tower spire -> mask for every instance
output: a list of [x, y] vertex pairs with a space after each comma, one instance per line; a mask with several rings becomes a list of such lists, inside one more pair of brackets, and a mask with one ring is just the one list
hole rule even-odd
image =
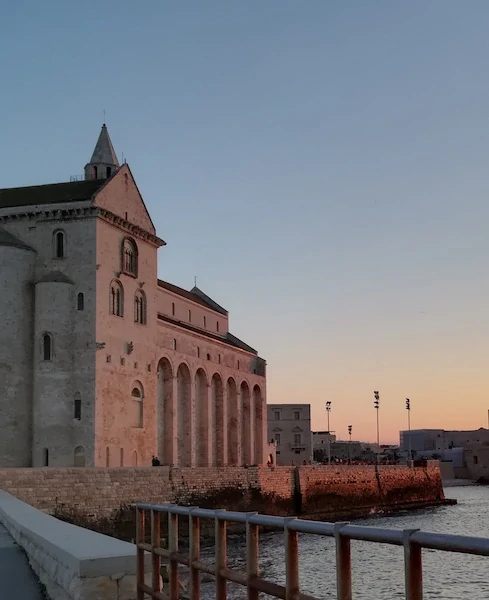
[[89, 163], [85, 167], [85, 179], [102, 179], [109, 178], [120, 166], [105, 123], [104, 122], [93, 153]]

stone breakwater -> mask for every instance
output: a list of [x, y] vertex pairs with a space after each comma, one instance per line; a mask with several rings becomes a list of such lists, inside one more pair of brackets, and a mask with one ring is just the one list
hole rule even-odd
[[380, 510], [415, 507], [445, 502], [438, 461], [429, 461], [424, 467], [348, 465], [284, 467], [224, 467], [180, 468], [167, 467], [121, 468], [52, 468], [0, 469], [0, 488], [35, 507], [52, 514], [72, 513], [87, 520], [110, 519], [116, 512], [137, 502], [170, 503], [240, 511], [253, 511], [282, 516], [296, 515], [331, 519], [368, 514]]

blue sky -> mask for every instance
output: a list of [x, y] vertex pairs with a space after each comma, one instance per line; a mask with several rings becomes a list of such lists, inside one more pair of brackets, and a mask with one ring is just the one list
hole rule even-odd
[[354, 438], [374, 439], [375, 429], [372, 389], [381, 390], [381, 438], [393, 442], [405, 424], [404, 397], [411, 396], [413, 427], [474, 428], [487, 425], [489, 317], [488, 237], [489, 83], [487, 64], [489, 45], [489, 3], [479, 0], [467, 3], [444, 0], [393, 2], [389, 0], [340, 2], [272, 0], [263, 1], [91, 2], [73, 5], [56, 0], [46, 3], [22, 1], [0, 7], [1, 92], [0, 97], [0, 188], [64, 180], [81, 172], [92, 151], [106, 110], [106, 120], [117, 153], [127, 158], [159, 232], [168, 244], [159, 254], [159, 276], [188, 288], [197, 274], [199, 286], [230, 311], [233, 332], [258, 349], [268, 362], [268, 402], [311, 402], [315, 428], [325, 428], [324, 401], [333, 401], [332, 426], [343, 439], [352, 423]]

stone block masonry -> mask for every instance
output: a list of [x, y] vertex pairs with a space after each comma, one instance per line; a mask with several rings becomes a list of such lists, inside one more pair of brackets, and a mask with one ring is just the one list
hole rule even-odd
[[255, 511], [282, 516], [293, 515], [316, 515], [331, 518], [362, 512], [366, 515], [372, 509], [411, 506], [442, 502], [444, 498], [438, 461], [429, 461], [426, 467], [409, 468], [402, 466], [339, 466], [267, 467], [228, 467], [174, 468], [166, 467], [132, 468], [0, 469], [0, 488], [42, 510], [50, 513], [72, 511], [89, 519], [109, 518], [121, 508], [139, 502], [166, 503], [200, 506], [205, 508], [244, 511]]

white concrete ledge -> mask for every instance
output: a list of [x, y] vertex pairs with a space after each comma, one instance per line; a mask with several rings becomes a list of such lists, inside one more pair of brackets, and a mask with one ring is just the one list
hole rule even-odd
[[131, 600], [136, 599], [136, 546], [132, 544], [61, 521], [36, 509], [0, 489], [0, 521], [17, 543], [26, 552], [31, 566], [45, 586], [49, 597], [53, 600]]

